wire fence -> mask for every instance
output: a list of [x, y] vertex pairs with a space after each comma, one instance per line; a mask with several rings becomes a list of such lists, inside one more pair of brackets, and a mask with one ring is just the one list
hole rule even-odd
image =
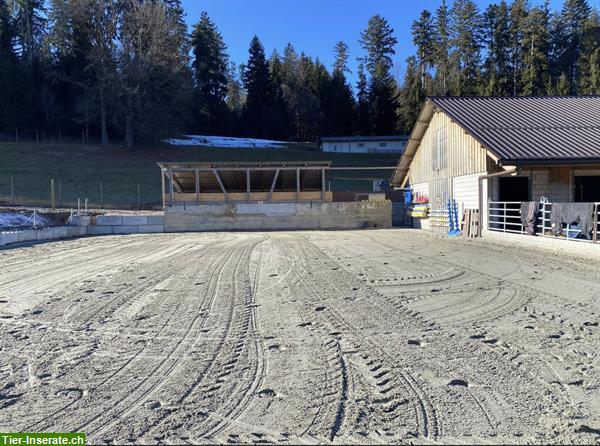
[[54, 209], [77, 209], [85, 206], [89, 209], [126, 209], [149, 210], [162, 208], [162, 201], [160, 193], [160, 186], [147, 181], [132, 182], [128, 181], [119, 182], [111, 181], [76, 181], [71, 178], [50, 178], [33, 181], [16, 176], [0, 178], [0, 206], [29, 207], [46, 207]]

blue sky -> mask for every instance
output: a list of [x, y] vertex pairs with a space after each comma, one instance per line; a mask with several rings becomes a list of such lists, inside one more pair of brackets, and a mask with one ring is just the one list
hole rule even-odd
[[[198, 21], [201, 11], [206, 10], [211, 18], [217, 25], [226, 42], [231, 59], [238, 64], [247, 60], [249, 42], [254, 34], [258, 35], [265, 47], [268, 57], [275, 47], [281, 52], [287, 42], [291, 42], [299, 53], [303, 51], [313, 57], [318, 57], [329, 69], [333, 61], [333, 47], [337, 41], [342, 40], [350, 46], [350, 65], [353, 72], [349, 77], [352, 82], [356, 80], [355, 58], [362, 54], [358, 39], [361, 31], [365, 28], [370, 17], [379, 13], [386, 18], [394, 29], [399, 42], [396, 49], [394, 74], [401, 77], [404, 72], [404, 60], [415, 52], [411, 41], [410, 26], [424, 8], [434, 12], [442, 0], [237, 0], [181, 0], [187, 15], [186, 20], [191, 25]], [[550, 4], [553, 9], [561, 8], [563, 0], [551, 0]], [[482, 10], [492, 2], [481, 0], [475, 0]], [[543, 0], [529, 0], [533, 4], [541, 4]], [[597, 6], [600, 0], [591, 0]]]

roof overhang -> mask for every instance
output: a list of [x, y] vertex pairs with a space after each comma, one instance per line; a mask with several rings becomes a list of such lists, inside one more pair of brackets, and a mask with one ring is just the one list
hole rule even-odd
[[413, 128], [404, 151], [400, 159], [392, 177], [391, 184], [397, 186], [404, 186], [407, 174], [411, 163], [418, 148], [435, 112], [436, 107], [431, 100], [427, 99], [422, 108], [416, 123]]

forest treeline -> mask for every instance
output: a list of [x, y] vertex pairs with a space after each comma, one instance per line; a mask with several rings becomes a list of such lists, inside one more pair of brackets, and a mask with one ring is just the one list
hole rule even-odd
[[[396, 34], [385, 17], [374, 15], [357, 38], [363, 51], [358, 61], [349, 61], [347, 44], [341, 41], [334, 46], [335, 61], [331, 68], [288, 44], [267, 54], [257, 35], [249, 43], [248, 59], [237, 65], [228, 56], [226, 43], [217, 26], [205, 12], [188, 33], [180, 0], [0, 0], [0, 133], [10, 137], [47, 138], [67, 137], [130, 145], [185, 133], [244, 136], [308, 142], [324, 135], [409, 133], [426, 96], [498, 95], [503, 96], [600, 94], [600, 14], [585, 0], [566, 0], [560, 10], [552, 11], [547, 4], [533, 6], [526, 0], [500, 1], [480, 10], [472, 0], [442, 1], [436, 11], [421, 11], [410, 29], [416, 52], [402, 64], [403, 80], [393, 77]], [[349, 70], [356, 70], [357, 85], [349, 84]]]

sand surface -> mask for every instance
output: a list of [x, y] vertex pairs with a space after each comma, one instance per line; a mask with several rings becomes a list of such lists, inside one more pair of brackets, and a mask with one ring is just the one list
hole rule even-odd
[[373, 231], [169, 234], [95, 237], [0, 250], [0, 431], [84, 431], [94, 444], [165, 443], [465, 443], [600, 443], [600, 270], [598, 261], [577, 260], [480, 240], [450, 240], [411, 230]]

